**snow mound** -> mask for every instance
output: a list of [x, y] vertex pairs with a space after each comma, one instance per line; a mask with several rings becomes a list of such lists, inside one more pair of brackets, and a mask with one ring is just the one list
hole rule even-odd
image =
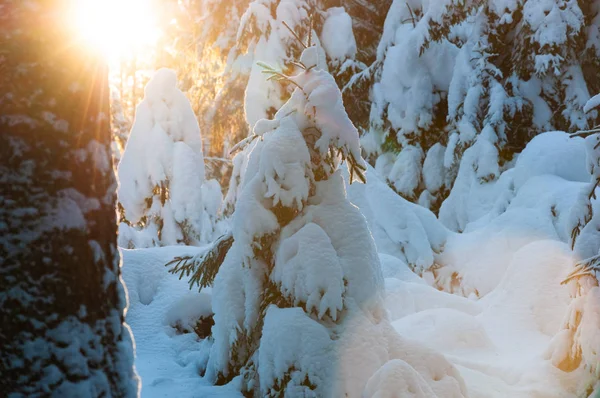
[[535, 176], [549, 174], [558, 176], [566, 180], [571, 181], [588, 182], [590, 177], [586, 167], [586, 152], [584, 144], [584, 140], [578, 137], [572, 138], [567, 134], [563, 132], [549, 132], [536, 136], [531, 140], [518, 158], [515, 165], [514, 176], [515, 188], [518, 190], [530, 179]]
[[282, 240], [276, 256], [274, 268], [270, 279], [280, 286], [283, 294], [294, 299], [294, 306], [302, 302], [309, 313], [314, 309], [318, 318], [322, 318], [328, 312], [335, 322], [337, 316], [337, 312], [342, 310], [343, 305], [342, 301], [344, 289], [343, 272], [338, 256], [329, 237], [321, 227], [314, 223], [308, 223], [289, 238]]
[[347, 186], [349, 198], [358, 207], [365, 216], [375, 240], [379, 252], [398, 257], [418, 274], [430, 268], [436, 261], [437, 256], [445, 245], [449, 231], [436, 219], [435, 215], [425, 208], [407, 201], [398, 195], [380, 179], [374, 169], [369, 166], [367, 170], [367, 184], [353, 184]]
[[403, 360], [395, 359], [388, 362], [377, 371], [368, 381], [363, 398], [435, 398], [437, 397], [418, 372]]

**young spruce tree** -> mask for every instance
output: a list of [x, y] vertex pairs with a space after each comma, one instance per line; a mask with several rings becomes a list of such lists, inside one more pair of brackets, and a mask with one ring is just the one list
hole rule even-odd
[[118, 167], [119, 185], [118, 191], [119, 207], [122, 219], [120, 226], [120, 245], [124, 247], [146, 247], [159, 245], [196, 244], [211, 240], [215, 225], [216, 215], [221, 199], [220, 187], [216, 181], [205, 181], [201, 136], [197, 121], [187, 98], [178, 88], [175, 72], [161, 68], [146, 85], [144, 98], [137, 108], [132, 130]]
[[350, 179], [364, 180], [365, 163], [360, 154], [358, 132], [346, 114], [340, 92], [333, 77], [323, 69], [319, 48], [312, 46], [304, 51], [298, 63], [299, 74], [290, 76], [262, 63], [263, 73], [273, 81], [295, 87], [290, 97], [271, 119], [261, 119], [252, 127], [253, 134], [239, 145], [246, 145], [247, 159], [233, 216], [232, 235], [220, 238], [208, 252], [193, 258], [177, 258], [169, 264], [178, 263], [170, 272], [192, 275], [189, 285], [212, 286], [214, 321], [209, 339], [205, 378], [216, 384], [233, 383], [248, 396], [284, 396], [345, 397], [378, 396], [392, 384], [404, 385], [412, 380], [428, 393], [460, 398], [465, 395], [465, 386], [457, 370], [441, 356], [414, 342], [404, 341], [391, 327], [382, 303], [383, 280], [374, 242], [363, 215], [347, 198], [340, 165], [345, 160]]
[[345, 159], [353, 177], [363, 179], [365, 166], [360, 154], [357, 131], [348, 118], [343, 106], [341, 95], [333, 78], [318, 66], [318, 50], [316, 46], [304, 51], [300, 64], [305, 70], [291, 77], [262, 64], [263, 70], [273, 82], [291, 84], [295, 88], [291, 97], [275, 114], [273, 120], [262, 119], [254, 125], [252, 140], [256, 142], [249, 156], [244, 185], [241, 189], [233, 218], [233, 244], [215, 278], [213, 290], [214, 315], [213, 342], [207, 367], [207, 377], [218, 383], [226, 382], [239, 375], [243, 377], [243, 389], [266, 397], [287, 391], [302, 395], [311, 391], [317, 395], [328, 395], [333, 387], [332, 344], [330, 334], [351, 311], [379, 312], [382, 278], [373, 242], [361, 213], [346, 198], [343, 179], [337, 167]]

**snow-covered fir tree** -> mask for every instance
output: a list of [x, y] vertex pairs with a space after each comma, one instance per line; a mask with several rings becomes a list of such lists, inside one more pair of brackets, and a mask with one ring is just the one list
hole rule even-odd
[[0, 156], [1, 160], [0, 199], [0, 299], [2, 331], [0, 335], [0, 396], [87, 396], [138, 397], [139, 381], [133, 368], [134, 352], [129, 327], [124, 324], [126, 296], [122, 283], [119, 256], [116, 243], [115, 181], [110, 154], [111, 135], [109, 121], [108, 74], [106, 66], [94, 50], [72, 43], [73, 33], [57, 15], [61, 15], [63, 2], [33, 1], [5, 1], [0, 7], [0, 45], [2, 49], [0, 83]]
[[553, 129], [570, 130], [588, 128], [598, 117], [597, 112], [583, 114], [582, 109], [598, 80], [597, 55], [600, 50], [598, 38], [598, 2], [582, 2], [558, 0], [485, 2], [448, 0], [439, 2], [397, 0], [391, 5], [377, 56], [381, 67], [372, 90], [371, 130], [362, 140], [365, 148], [393, 188], [403, 196], [435, 210], [454, 188], [447, 202], [440, 211], [441, 220], [451, 229], [462, 230], [467, 223], [464, 202], [472, 190], [485, 189], [485, 185], [497, 179], [504, 165], [534, 134]]
[[[218, 383], [243, 374], [246, 389], [268, 395], [284, 392], [327, 394], [334, 378], [330, 368], [331, 342], [328, 329], [334, 327], [348, 309], [348, 300], [361, 311], [377, 311], [381, 285], [381, 276], [373, 244], [361, 215], [345, 198], [343, 178], [337, 170], [342, 159], [346, 159], [357, 176], [362, 176], [364, 165], [358, 144], [358, 134], [346, 115], [339, 91], [332, 77], [316, 65], [321, 52], [315, 45], [304, 52], [300, 61], [308, 70], [290, 78], [272, 69], [265, 69], [276, 83], [283, 82], [295, 86], [292, 96], [275, 114], [273, 120], [260, 119], [252, 129], [255, 143], [249, 156], [233, 219], [233, 244], [216, 276], [214, 284], [214, 342], [207, 367], [207, 376]], [[290, 336], [281, 330], [293, 329], [297, 338], [286, 347], [283, 340]], [[314, 368], [314, 363], [321, 356], [323, 369]], [[301, 342], [307, 338], [314, 341], [308, 348]]]
[[[316, 45], [302, 51], [300, 73], [289, 76], [263, 63], [263, 69], [274, 81], [294, 86], [292, 95], [271, 119], [259, 119], [253, 127], [253, 134], [240, 145], [251, 145], [233, 217], [231, 246], [221, 264], [215, 258], [198, 266], [195, 277], [206, 287], [214, 277], [212, 293], [214, 317], [205, 377], [216, 385], [232, 382], [249, 396], [362, 396], [364, 388], [370, 394], [387, 391], [392, 379], [407, 380], [416, 374], [423, 389], [460, 397], [464, 395], [464, 385], [457, 371], [442, 357], [416, 344], [409, 343], [395, 335], [383, 310], [383, 279], [373, 239], [362, 214], [347, 198], [340, 165], [345, 160], [350, 179], [364, 180], [365, 163], [360, 154], [358, 133], [345, 112], [340, 91], [333, 77], [319, 66], [322, 52]], [[368, 352], [374, 347], [358, 343], [363, 339], [374, 339], [381, 350], [381, 356], [369, 357]], [[439, 365], [440, 377], [434, 378], [427, 373], [434, 362]], [[370, 377], [385, 364], [394, 371], [383, 371], [368, 383]], [[355, 356], [368, 357], [360, 366], [353, 365]]]
[[118, 197], [122, 219], [119, 228], [119, 242], [122, 247], [147, 247], [159, 245], [196, 244], [212, 240], [221, 199], [220, 185], [215, 181], [205, 181], [201, 136], [197, 121], [187, 98], [178, 88], [175, 72], [168, 69], [158, 70], [146, 86], [144, 98], [137, 108], [133, 127], [118, 169], [119, 182]]
[[242, 16], [250, 4], [251, 0], [222, 1], [218, 0], [200, 0], [201, 6], [200, 16], [202, 15], [200, 22], [203, 43], [203, 47], [211, 48], [225, 66], [220, 76], [222, 84], [216, 93], [210, 107], [204, 117], [206, 125], [206, 131], [213, 141], [218, 141], [218, 145], [212, 144], [210, 153], [214, 156], [221, 156], [228, 157], [232, 145], [248, 135], [248, 127], [244, 117], [243, 108], [244, 91], [248, 81], [247, 69], [244, 62], [238, 59], [235, 47]]

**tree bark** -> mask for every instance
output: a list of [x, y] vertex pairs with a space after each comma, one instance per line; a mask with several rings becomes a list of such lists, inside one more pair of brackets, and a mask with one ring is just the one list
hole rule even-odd
[[116, 246], [115, 181], [110, 154], [109, 106], [107, 68], [97, 53], [76, 42], [77, 35], [70, 31], [65, 0], [13, 0], [0, 3], [0, 263], [0, 390], [2, 396], [137, 396], [139, 382], [133, 367], [133, 346], [130, 330], [124, 322], [126, 297], [120, 277], [119, 253]]

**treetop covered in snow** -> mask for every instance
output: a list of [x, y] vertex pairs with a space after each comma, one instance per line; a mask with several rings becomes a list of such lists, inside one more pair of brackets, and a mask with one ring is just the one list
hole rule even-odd
[[220, 187], [205, 181], [205, 174], [201, 135], [195, 115], [186, 96], [178, 88], [175, 72], [168, 69], [159, 69], [145, 87], [145, 97], [137, 107], [134, 124], [118, 167], [119, 185], [117, 193], [124, 221], [120, 227], [121, 245], [137, 247], [151, 246], [157, 244], [175, 244], [182, 242], [189, 244], [211, 240], [221, 198]]

